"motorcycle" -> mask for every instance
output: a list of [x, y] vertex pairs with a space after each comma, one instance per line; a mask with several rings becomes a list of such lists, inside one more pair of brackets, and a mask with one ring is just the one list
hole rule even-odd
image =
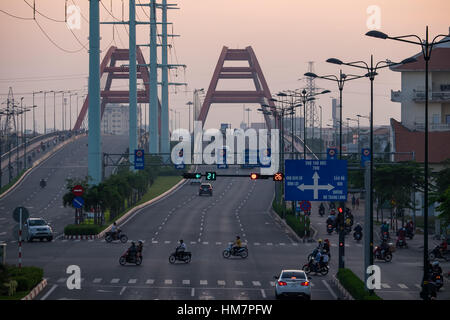
[[396, 246], [396, 247], [401, 248], [408, 248], [408, 246], [405, 240], [406, 239], [399, 239], [401, 238], [397, 239]]
[[169, 261], [172, 265], [173, 264], [177, 261], [182, 261], [186, 263], [189, 263], [191, 260], [191, 252], [186, 252], [188, 251], [183, 252], [179, 252], [175, 251], [169, 257]]
[[143, 257], [142, 256], [141, 252], [138, 251], [135, 256], [131, 256], [128, 254], [128, 250], [120, 257], [119, 262], [121, 266], [125, 265], [126, 263], [130, 263], [138, 265], [141, 265]]
[[228, 259], [231, 256], [239, 256], [244, 259], [248, 257], [248, 250], [246, 245], [245, 247], [245, 245], [238, 249], [232, 247], [232, 244], [230, 244], [227, 249], [226, 248], [223, 252], [223, 257]]
[[327, 227], [327, 232], [328, 234], [332, 234], [332, 233], [334, 229], [333, 225], [332, 224], [328, 224]]
[[436, 259], [444, 259], [446, 261], [448, 260], [442, 253], [438, 244], [430, 253], [429, 251], [429, 259], [432, 261]]
[[345, 226], [344, 229], [344, 234], [347, 235], [351, 233], [352, 229], [352, 227], [350, 226]]
[[319, 208], [319, 214], [322, 218], [325, 213], [325, 209], [323, 208]]
[[432, 281], [433, 281], [437, 291], [441, 290], [440, 289], [443, 285], [443, 280], [442, 275], [436, 272], [434, 272], [432, 276]]
[[361, 230], [360, 232], [356, 232], [356, 230], [353, 234], [354, 240], [358, 241], [359, 242], [362, 238], [362, 234]]
[[373, 251], [374, 259], [384, 260], [386, 262], [390, 262], [392, 259], [392, 254], [390, 246], [386, 251], [385, 249], [385, 251], [383, 255], [382, 256], [381, 249], [379, 246], [376, 246]]
[[312, 272], [319, 273], [324, 276], [328, 274], [329, 270], [329, 268], [328, 264], [322, 264], [319, 266], [315, 263], [313, 259], [311, 260], [309, 260], [308, 263], [304, 264], [302, 268], [303, 272], [304, 270], [306, 274], [308, 274]]
[[389, 232], [384, 231], [384, 233], [383, 231], [380, 235], [380, 238], [383, 240], [390, 240], [390, 237]]
[[119, 240], [123, 243], [125, 243], [128, 241], [128, 237], [124, 234], [123, 235], [121, 230], [118, 230], [116, 233], [112, 232], [106, 232], [105, 237], [106, 242], [110, 243], [111, 242], [114, 240]]
[[406, 229], [406, 237], [407, 237], [411, 240], [413, 239], [414, 235], [413, 230], [411, 229]]

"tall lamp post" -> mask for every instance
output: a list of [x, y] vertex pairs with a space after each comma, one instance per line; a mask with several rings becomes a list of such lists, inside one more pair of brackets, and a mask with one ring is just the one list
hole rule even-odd
[[[424, 300], [428, 298], [429, 294], [428, 287], [428, 228], [428, 183], [429, 185], [428, 176], [428, 112], [429, 90], [429, 75], [428, 73], [432, 50], [435, 45], [450, 42], [449, 35], [444, 35], [442, 34], [435, 36], [431, 42], [429, 41], [428, 26], [426, 26], [426, 33], [424, 41], [418, 35], [410, 35], [391, 37], [382, 32], [374, 30], [367, 32], [365, 35], [381, 39], [387, 39], [399, 41], [421, 46], [424, 62], [425, 60], [425, 135], [425, 145], [424, 149], [425, 154], [424, 159], [424, 178], [425, 182], [424, 191], [424, 240], [423, 271], [422, 289], [421, 296]], [[407, 38], [416, 38], [418, 41], [407, 40]], [[437, 39], [443, 37], [445, 38], [437, 42]]]
[[[365, 252], [366, 257], [365, 266], [365, 270], [367, 270], [368, 265], [373, 265], [373, 84], [375, 77], [378, 74], [376, 70], [396, 65], [410, 63], [416, 61], [414, 58], [408, 58], [399, 63], [395, 63], [388, 60], [384, 60], [377, 62], [374, 67], [373, 56], [371, 54], [370, 67], [365, 61], [358, 61], [345, 63], [338, 59], [332, 58], [328, 59], [327, 62], [339, 65], [344, 65], [365, 70], [368, 72], [364, 75], [369, 78], [371, 83], [370, 114], [370, 181], [369, 204], [368, 225], [366, 222], [369, 232], [369, 240]], [[373, 288], [368, 292], [373, 293]], [[364, 274], [367, 278], [367, 273]]]
[[[303, 74], [308, 77], [317, 78], [333, 81], [338, 84], [340, 105], [339, 106], [340, 112], [339, 121], [340, 119], [339, 136], [339, 159], [342, 159], [342, 109], [343, 111], [342, 104], [342, 94], [345, 82], [348, 81], [358, 79], [364, 77], [363, 75], [357, 76], [359, 75], [347, 75], [342, 73], [342, 70], [340, 70], [338, 78], [336, 75], [317, 76], [317, 74], [310, 72]], [[334, 59], [328, 59], [327, 62], [334, 63]]]
[[[353, 121], [357, 122], [358, 127], [357, 131], [358, 139], [358, 151], [359, 149], [359, 135], [360, 131], [359, 127], [360, 129], [359, 122], [359, 118], [355, 119], [349, 118], [347, 116], [346, 120], [349, 121]], [[351, 142], [353, 145], [353, 134], [352, 136]], [[360, 152], [359, 150], [358, 153]]]
[[189, 133], [191, 133], [191, 107], [193, 104], [194, 103], [190, 101], [185, 104], [188, 105], [189, 109]]
[[[35, 121], [35, 111], [33, 107], [33, 138], [36, 134]], [[32, 98], [33, 96], [33, 102], [32, 100], [33, 106], [35, 106], [35, 102], [34, 97], [36, 93], [41, 93], [44, 91], [33, 91]]]
[[359, 151], [357, 152], [361, 152], [360, 133], [360, 118], [364, 118], [370, 120], [370, 117], [369, 116], [365, 116], [357, 114], [356, 116], [358, 117], [358, 145]]

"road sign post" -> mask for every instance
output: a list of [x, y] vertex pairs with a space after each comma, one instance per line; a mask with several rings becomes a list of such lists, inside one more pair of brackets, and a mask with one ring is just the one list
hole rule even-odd
[[22, 262], [22, 224], [24, 220], [28, 219], [29, 215], [29, 214], [28, 210], [24, 207], [16, 207], [14, 211], [13, 212], [13, 217], [15, 221], [19, 223], [18, 241], [18, 245], [19, 255], [18, 253], [19, 258], [19, 262], [18, 264], [19, 268], [21, 268]]
[[370, 149], [368, 148], [365, 148], [361, 149], [361, 167], [365, 168], [365, 162], [370, 161]]
[[285, 200], [290, 201], [298, 200], [321, 201], [347, 201], [347, 160], [285, 160]]
[[327, 148], [327, 160], [337, 160], [337, 157], [338, 153], [337, 148]]
[[135, 149], [134, 158], [134, 169], [137, 170], [143, 170], [145, 167], [145, 163], [144, 150], [142, 149]]

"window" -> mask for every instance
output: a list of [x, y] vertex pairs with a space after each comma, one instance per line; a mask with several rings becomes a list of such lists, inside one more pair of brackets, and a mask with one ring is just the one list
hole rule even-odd
[[450, 115], [446, 115], [445, 117], [446, 121], [445, 119], [446, 124], [450, 124]]
[[440, 115], [438, 114], [433, 114], [432, 121], [433, 124], [439, 124], [440, 122]]

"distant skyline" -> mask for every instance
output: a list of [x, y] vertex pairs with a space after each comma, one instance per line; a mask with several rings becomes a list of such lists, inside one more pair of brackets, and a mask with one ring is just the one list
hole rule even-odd
[[[380, 9], [380, 31], [394, 35], [416, 34], [423, 38], [425, 34], [425, 25], [429, 26], [431, 36], [449, 33], [450, 21], [450, 1], [446, 0], [364, 0], [318, 1], [310, 2], [295, 0], [180, 0], [169, 3], [178, 3], [179, 10], [169, 10], [169, 21], [173, 23], [173, 32], [181, 36], [174, 39], [174, 46], [169, 55], [170, 63], [187, 64], [187, 70], [172, 71], [171, 81], [188, 83], [187, 92], [184, 87], [171, 88], [169, 107], [181, 112], [181, 125], [188, 129], [188, 101], [192, 101], [192, 90], [200, 88], [207, 90], [222, 47], [241, 48], [252, 46], [261, 66], [272, 95], [284, 89], [297, 89], [306, 86], [303, 75], [307, 70], [309, 61], [314, 61], [315, 71], [318, 75], [339, 74], [339, 67], [325, 62], [327, 58], [335, 57], [345, 61], [363, 60], [368, 62], [372, 53], [376, 62], [385, 59], [399, 61], [419, 52], [419, 47], [392, 41], [385, 41], [364, 36], [368, 29], [367, 22], [377, 22], [367, 10], [372, 5]], [[46, 38], [35, 21], [13, 18], [0, 11], [1, 42], [0, 63], [2, 72], [0, 78], [0, 103], [6, 101], [8, 90], [12, 86], [17, 102], [23, 95], [25, 105], [32, 105], [32, 92], [44, 90], [78, 90], [81, 110], [81, 92], [87, 92], [88, 52], [80, 44], [87, 45], [89, 26], [85, 19], [89, 16], [89, 0], [69, 0], [66, 4], [79, 6], [82, 14], [81, 29], [70, 32], [65, 23], [52, 21], [36, 13], [36, 21], [56, 44], [66, 50], [83, 49], [77, 53], [66, 53], [59, 49]], [[374, 121], [376, 125], [388, 125], [390, 117], [400, 120], [400, 103], [390, 102], [390, 91], [401, 89], [400, 73], [383, 69], [375, 80]], [[370, 86], [368, 78], [346, 83], [343, 93], [343, 118], [355, 118], [357, 114], [368, 115]], [[238, 127], [243, 118], [242, 105], [224, 105], [214, 104], [210, 110], [205, 128], [219, 127], [222, 122]], [[113, 34], [111, 25], [101, 25], [101, 39], [102, 58], [110, 44], [116, 43], [119, 47], [128, 47], [128, 39], [124, 26], [117, 26]], [[338, 98], [337, 84], [329, 81], [316, 80], [316, 86], [322, 89], [330, 89], [332, 93], [319, 97], [317, 104], [323, 106], [323, 127], [331, 121], [331, 98]], [[36, 0], [36, 9], [51, 19], [64, 20], [64, 0]], [[21, 18], [32, 19], [33, 11], [24, 1], [1, 0], [0, 9]], [[101, 1], [112, 13], [117, 19], [122, 20], [122, 1]], [[47, 128], [53, 127], [53, 92], [47, 95]], [[248, 90], [248, 83], [227, 81], [219, 84], [219, 88]], [[42, 131], [43, 107], [43, 94], [37, 94], [35, 102], [39, 107], [36, 117]], [[137, 43], [147, 43], [149, 36], [148, 26], [138, 26]], [[248, 105], [252, 109], [249, 122], [262, 122], [264, 117], [256, 113], [257, 105]], [[61, 121], [61, 94], [57, 94], [56, 120], [58, 129]], [[100, 5], [101, 21], [112, 21], [110, 14]], [[148, 20], [147, 14], [138, 6], [136, 16], [141, 20]], [[127, 89], [127, 81], [112, 82], [123, 90]], [[357, 69], [343, 67], [343, 73], [359, 74]], [[128, 20], [128, 1], [124, 0], [124, 20]], [[143, 48], [144, 56], [148, 62], [148, 48]], [[76, 96], [72, 96], [72, 109], [74, 113]], [[27, 125], [31, 127], [31, 112], [29, 112]], [[361, 125], [367, 125], [368, 121], [361, 118]], [[136, 0], [145, 4], [149, 0]], [[26, 0], [29, 4], [33, 5], [33, 0]]]

